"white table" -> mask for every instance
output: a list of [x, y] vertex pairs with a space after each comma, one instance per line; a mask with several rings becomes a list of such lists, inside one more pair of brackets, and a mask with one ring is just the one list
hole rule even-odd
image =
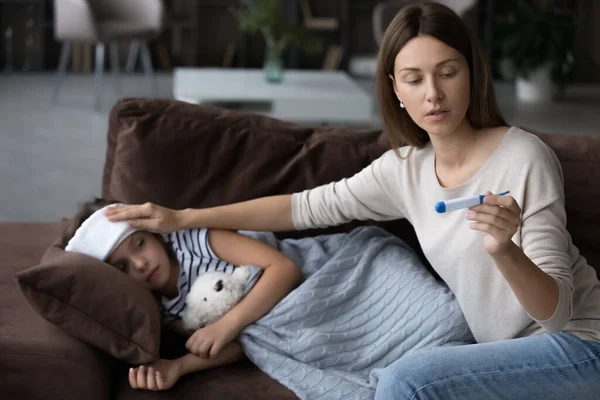
[[173, 92], [175, 99], [196, 104], [207, 104], [243, 110], [297, 123], [355, 124], [368, 125], [372, 120], [372, 98], [364, 90], [345, 73], [340, 71], [296, 70], [285, 70], [283, 82], [276, 84], [266, 82], [263, 70], [259, 69], [182, 68], [176, 68], [174, 72]]

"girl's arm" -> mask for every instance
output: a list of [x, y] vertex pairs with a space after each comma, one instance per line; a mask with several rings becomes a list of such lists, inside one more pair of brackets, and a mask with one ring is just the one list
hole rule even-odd
[[223, 347], [216, 358], [208, 358], [200, 357], [194, 354], [189, 353], [177, 359], [181, 367], [181, 376], [198, 371], [223, 366], [240, 361], [245, 357], [242, 347], [238, 341], [234, 340]]
[[221, 259], [235, 265], [254, 265], [263, 268], [262, 275], [253, 288], [234, 308], [223, 317], [231, 321], [241, 330], [248, 325], [266, 314], [294, 288], [302, 281], [302, 271], [295, 263], [282, 253], [268, 245], [258, 240], [232, 231], [216, 229], [210, 229], [208, 235], [209, 243], [214, 253]]
[[177, 381], [183, 375], [198, 371], [227, 365], [243, 359], [244, 355], [240, 344], [236, 341], [232, 341], [225, 346], [216, 358], [203, 358], [193, 354], [189, 353], [179, 358], [171, 360], [163, 359], [159, 360], [154, 363], [129, 369], [129, 378], [130, 386], [135, 389], [164, 390], [171, 388]]
[[218, 321], [204, 328], [197, 330], [187, 342], [186, 346], [190, 352], [204, 357], [209, 356], [214, 357], [223, 346], [235, 338], [241, 330], [267, 313], [295, 287], [302, 281], [301, 269], [282, 253], [271, 247], [259, 241], [232, 231], [215, 229], [209, 231], [208, 236], [209, 244], [217, 257], [234, 265], [256, 265], [263, 269], [262, 276], [246, 296], [224, 316]]

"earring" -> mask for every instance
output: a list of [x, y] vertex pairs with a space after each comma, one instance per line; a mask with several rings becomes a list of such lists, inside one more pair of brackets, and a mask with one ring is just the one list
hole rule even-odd
[[403, 101], [400, 100], [400, 106], [401, 108], [405, 108]]

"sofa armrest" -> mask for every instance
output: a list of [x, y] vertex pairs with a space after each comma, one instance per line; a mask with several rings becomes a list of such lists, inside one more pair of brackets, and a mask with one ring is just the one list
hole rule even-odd
[[57, 237], [60, 231], [59, 224], [42, 224], [0, 223], [0, 386], [3, 398], [12, 399], [33, 399], [66, 400], [77, 399], [106, 400], [110, 398], [113, 382], [112, 369], [115, 362], [103, 353], [71, 337], [38, 315], [30, 306], [14, 281], [15, 274], [38, 263], [43, 253]]

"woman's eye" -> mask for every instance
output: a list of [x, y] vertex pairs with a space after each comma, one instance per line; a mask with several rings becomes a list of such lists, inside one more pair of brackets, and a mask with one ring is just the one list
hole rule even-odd
[[411, 85], [415, 85], [421, 82], [421, 79], [414, 79], [412, 80], [408, 80], [407, 83]]
[[450, 78], [454, 76], [455, 74], [455, 72], [446, 72], [448, 73], [443, 73], [440, 75], [444, 78]]

